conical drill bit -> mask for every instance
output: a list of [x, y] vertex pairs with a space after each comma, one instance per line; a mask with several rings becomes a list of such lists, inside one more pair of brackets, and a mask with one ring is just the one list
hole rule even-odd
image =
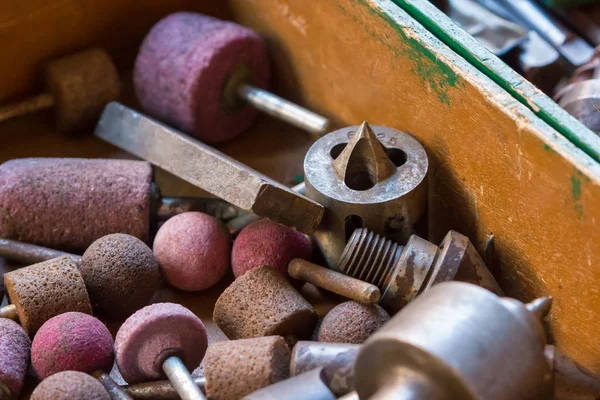
[[544, 318], [549, 312], [551, 308], [553, 298], [550, 296], [538, 298], [527, 304], [525, 306], [528, 310], [536, 315], [540, 319]]
[[367, 121], [364, 121], [358, 130], [341, 153], [333, 163], [333, 167], [339, 178], [344, 180], [348, 187], [357, 190], [365, 190], [371, 188], [377, 183], [383, 181], [393, 175], [396, 171], [396, 167], [388, 155]]

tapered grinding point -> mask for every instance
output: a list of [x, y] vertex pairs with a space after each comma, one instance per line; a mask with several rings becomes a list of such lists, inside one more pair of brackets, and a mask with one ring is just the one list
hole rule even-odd
[[265, 42], [256, 32], [237, 24], [190, 12], [178, 12], [165, 17], [153, 27], [142, 43], [134, 68], [134, 84], [138, 100], [148, 114], [195, 136], [209, 144], [231, 139], [247, 129], [258, 114], [253, 108], [227, 98], [225, 94], [227, 83], [234, 74], [240, 74], [255, 86], [266, 87], [270, 76], [270, 59]]
[[316, 323], [317, 315], [312, 307], [275, 268], [264, 266], [249, 271], [234, 281], [221, 295], [216, 302], [213, 314], [213, 320], [223, 331], [229, 339], [236, 339], [275, 335], [279, 335], [284, 337], [293, 335], [299, 338], [308, 338], [312, 332]]
[[230, 265], [231, 241], [229, 233], [223, 224], [215, 218], [199, 212], [187, 212], [174, 217], [163, 224], [157, 233], [153, 245], [154, 253], [159, 261], [162, 272], [169, 284], [179, 289], [189, 291], [198, 291], [206, 289], [214, 285], [223, 277]]
[[100, 114], [107, 103], [118, 99], [120, 92], [120, 82], [118, 73], [108, 54], [102, 49], [90, 49], [79, 53], [50, 62], [46, 68], [46, 85], [53, 97], [57, 128], [60, 132], [69, 133], [79, 131], [92, 125]]
[[157, 303], [145, 307], [135, 313], [124, 322], [117, 334], [115, 340], [115, 355], [119, 370], [125, 381], [133, 383], [166, 378], [162, 368], [163, 361], [172, 356], [176, 356], [182, 359], [189, 371], [198, 367], [204, 356], [207, 346], [207, 334], [203, 322], [190, 311], [181, 305], [172, 303]]
[[23, 328], [14, 321], [4, 318], [0, 318], [0, 397], [2, 397], [2, 385], [10, 392], [9, 398], [17, 398], [21, 390], [28, 367], [30, 356], [31, 342]]
[[127, 317], [137, 310], [148, 304], [160, 281], [159, 264], [151, 249], [142, 241], [132, 236], [125, 234], [111, 234], [96, 240], [84, 253], [79, 267], [87, 288], [94, 311], [103, 316], [110, 318]]
[[74, 311], [88, 314], [92, 313], [90, 302], [82, 276], [73, 260], [66, 256], [53, 259], [24, 268], [18, 269], [5, 274], [4, 279], [8, 295], [16, 310], [20, 324], [31, 337], [46, 321], [55, 316], [67, 312]]
[[262, 219], [248, 225], [240, 232], [235, 241], [232, 250], [232, 267], [235, 277], [239, 277], [251, 269], [266, 265], [276, 268], [283, 276], [288, 276], [287, 268], [292, 259], [298, 258], [310, 261], [312, 250], [311, 240], [309, 236], [290, 228], [267, 219]]
[[53, 375], [47, 378], [40, 383], [31, 395], [31, 400], [110, 400], [111, 398], [100, 382], [91, 376], [82, 372], [72, 371], [64, 371]]
[[318, 341], [327, 342], [340, 343], [361, 344], [372, 334], [391, 318], [384, 309], [377, 305], [367, 305], [352, 301], [348, 301], [333, 308], [324, 318], [319, 328], [318, 337]]
[[111, 233], [127, 233], [147, 242], [150, 228], [150, 211], [152, 168], [150, 164], [142, 161], [64, 158], [32, 158], [10, 160], [0, 165], [0, 237], [17, 240], [60, 250], [83, 251], [96, 239]]
[[278, 335], [265, 337], [219, 342], [210, 346], [207, 351], [204, 366], [206, 380], [205, 389], [208, 398], [221, 399], [238, 399], [248, 394], [289, 377], [290, 351], [284, 339]]
[[89, 315], [77, 312], [68, 312], [49, 319], [37, 332], [32, 343], [32, 364], [38, 376], [43, 379], [58, 372], [71, 370], [84, 372], [89, 374], [97, 370], [111, 370], [114, 361], [113, 340], [111, 334], [103, 323], [97, 319]]

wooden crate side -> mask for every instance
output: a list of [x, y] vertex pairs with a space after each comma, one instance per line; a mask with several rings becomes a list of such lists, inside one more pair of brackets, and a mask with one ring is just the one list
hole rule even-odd
[[600, 161], [600, 139], [596, 133], [592, 132], [564, 110], [560, 106], [489, 51], [475, 39], [456, 24], [427, 0], [392, 0], [435, 35], [443, 42], [468, 61], [529, 108], [538, 116], [597, 161]]
[[417, 137], [425, 146], [432, 160], [430, 175], [430, 220], [432, 239], [439, 240], [451, 227], [468, 234], [482, 251], [488, 233], [495, 233], [501, 281], [508, 293], [527, 301], [538, 295], [554, 295], [555, 303], [550, 319], [551, 332], [559, 346], [587, 366], [600, 370], [600, 345], [593, 334], [599, 331], [600, 271], [595, 265], [600, 259], [600, 234], [595, 224], [600, 215], [600, 168], [596, 162], [537, 117], [526, 107], [442, 43], [402, 10], [387, 0], [341, 0], [321, 2], [307, 2], [300, 0], [275, 0], [253, 1], [231, 0], [235, 19], [260, 31], [269, 40], [282, 91], [334, 119], [338, 125], [357, 124], [364, 120], [401, 129]]

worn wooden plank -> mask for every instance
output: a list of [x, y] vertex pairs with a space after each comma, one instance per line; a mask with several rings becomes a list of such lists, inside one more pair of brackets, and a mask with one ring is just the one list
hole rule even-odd
[[304, 100], [318, 111], [334, 117], [339, 124], [356, 124], [364, 120], [404, 130], [416, 136], [425, 146], [432, 160], [430, 176], [430, 229], [433, 240], [439, 240], [451, 227], [469, 235], [481, 250], [489, 232], [495, 234], [502, 284], [508, 293], [526, 300], [542, 294], [552, 294], [556, 300], [551, 317], [551, 332], [559, 347], [589, 367], [600, 372], [600, 345], [595, 338], [600, 326], [600, 269], [595, 266], [600, 259], [600, 234], [595, 221], [600, 218], [600, 169], [597, 163], [537, 117], [526, 107], [442, 43], [389, 1], [342, 0], [310, 3], [299, 0], [231, 1], [236, 19], [257, 29], [268, 38], [284, 85], [288, 93]]
[[596, 132], [592, 132], [560, 107], [555, 102], [486, 49], [479, 42], [457, 25], [427, 0], [392, 0], [406, 11], [452, 49], [475, 66], [522, 103], [528, 107], [538, 116], [597, 161], [600, 161], [600, 139]]

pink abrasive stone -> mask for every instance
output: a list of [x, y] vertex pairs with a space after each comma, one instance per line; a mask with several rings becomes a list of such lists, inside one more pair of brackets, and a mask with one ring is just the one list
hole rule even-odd
[[114, 360], [114, 342], [108, 329], [101, 321], [87, 314], [76, 312], [68, 312], [49, 319], [37, 332], [32, 343], [32, 364], [38, 376], [43, 379], [59, 372], [70, 370], [91, 373], [97, 370], [110, 370]]
[[348, 301], [338, 305], [329, 311], [324, 318], [319, 326], [317, 340], [323, 342], [361, 344], [371, 335], [390, 319], [389, 314], [382, 308], [378, 305], [369, 305], [363, 304], [353, 301]]
[[236, 279], [251, 269], [267, 265], [275, 268], [288, 278], [287, 266], [292, 259], [297, 258], [311, 261], [312, 246], [310, 238], [302, 233], [290, 228], [267, 219], [261, 219], [250, 224], [241, 231], [234, 242], [232, 250], [232, 268]]
[[198, 367], [202, 361], [208, 345], [206, 329], [201, 320], [189, 310], [179, 304], [169, 303], [157, 303], [145, 307], [135, 313], [125, 321], [117, 333], [115, 341], [115, 349], [117, 365], [124, 380], [131, 384], [151, 380], [166, 379], [162, 368], [163, 361], [172, 356], [178, 356], [190, 371]]
[[10, 160], [0, 165], [0, 237], [22, 241], [62, 250], [83, 251], [96, 239], [111, 233], [127, 233], [144, 241], [148, 240], [150, 224], [150, 211], [152, 168], [149, 163], [140, 161], [96, 159], [56, 158], [31, 158]]
[[30, 398], [32, 400], [110, 400], [111, 397], [102, 384], [90, 375], [76, 371], [64, 371], [53, 375], [47, 378], [40, 383], [33, 392]]
[[154, 26], [143, 41], [135, 63], [134, 72], [134, 85], [138, 100], [148, 114], [195, 136], [208, 143], [223, 142], [236, 136], [248, 128], [258, 114], [252, 107], [245, 105], [230, 108], [224, 104], [224, 90], [230, 77], [241, 68], [248, 70], [249, 84], [266, 89], [270, 75], [270, 61], [265, 41], [255, 32], [237, 24], [190, 12], [178, 12], [165, 17]]
[[30, 356], [31, 342], [28, 336], [21, 326], [14, 321], [4, 318], [0, 318], [0, 398], [2, 398], [3, 390], [7, 389], [10, 393], [9, 398], [17, 399], [21, 390], [29, 363]]
[[198, 212], [186, 212], [170, 219], [162, 225], [155, 238], [153, 247], [154, 253], [159, 262], [164, 277], [171, 285], [179, 289], [189, 291], [198, 291], [206, 289], [214, 285], [223, 277], [230, 265], [231, 240], [229, 233], [223, 224], [214, 217]]

